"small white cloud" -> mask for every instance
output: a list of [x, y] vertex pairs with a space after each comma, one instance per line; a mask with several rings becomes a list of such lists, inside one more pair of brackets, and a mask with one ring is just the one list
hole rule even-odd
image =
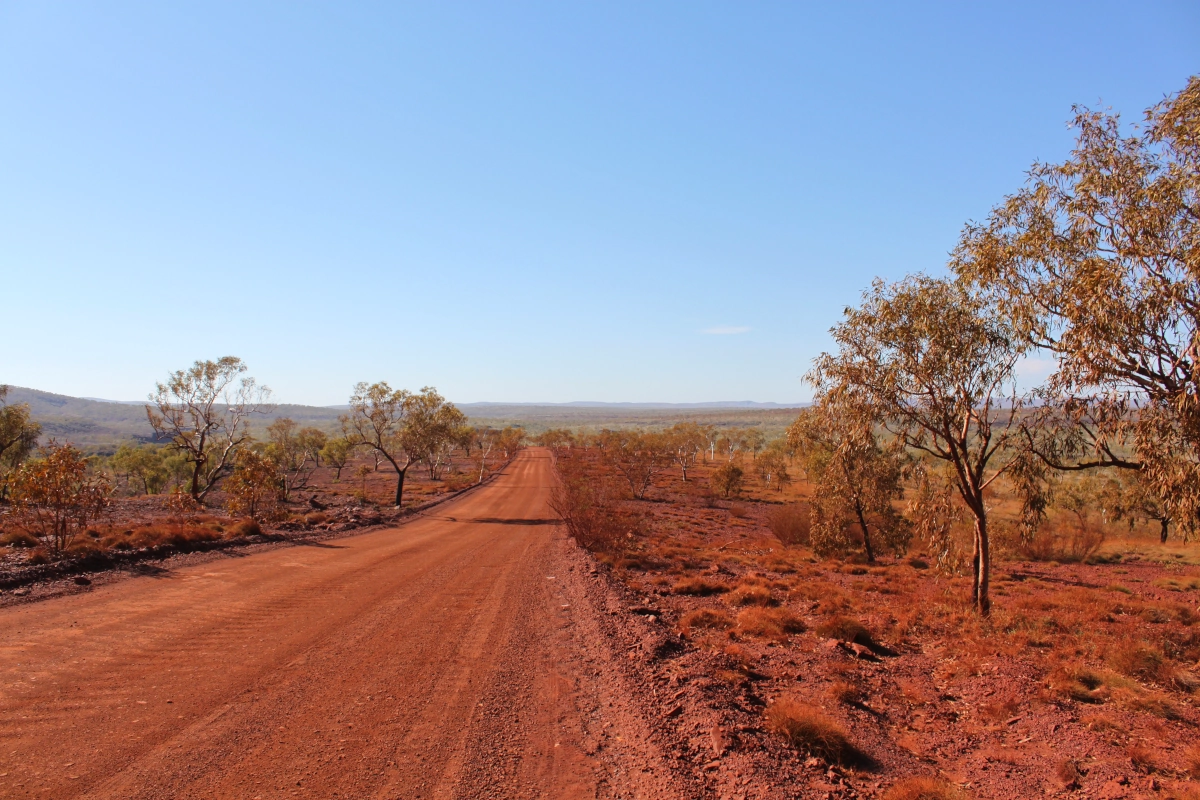
[[743, 334], [749, 332], [751, 328], [747, 326], [718, 326], [710, 328], [704, 330], [703, 333], [713, 335], [728, 335]]

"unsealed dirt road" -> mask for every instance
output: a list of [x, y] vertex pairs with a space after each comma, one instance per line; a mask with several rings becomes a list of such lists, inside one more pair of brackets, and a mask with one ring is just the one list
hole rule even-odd
[[606, 611], [588, 603], [589, 566], [550, 519], [551, 464], [545, 450], [523, 452], [495, 481], [397, 528], [314, 544], [220, 558], [153, 577], [125, 579], [82, 593], [0, 610], [0, 797], [95, 798], [245, 798], [670, 797], [676, 794], [637, 704], [618, 676], [596, 620]]

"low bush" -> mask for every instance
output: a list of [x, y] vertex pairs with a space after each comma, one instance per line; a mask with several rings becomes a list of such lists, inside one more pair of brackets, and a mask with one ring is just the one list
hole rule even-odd
[[833, 763], [852, 764], [863, 760], [863, 755], [851, 742], [845, 730], [836, 722], [819, 709], [794, 699], [785, 697], [775, 701], [766, 709], [765, 718], [768, 729], [784, 738], [795, 748], [801, 752]]
[[776, 507], [770, 513], [767, 518], [768, 527], [781, 543], [787, 546], [806, 546], [810, 543], [811, 511], [806, 503], [792, 503]]
[[1097, 525], [1070, 525], [1039, 530], [1031, 539], [1023, 540], [1015, 543], [1012, 548], [1024, 559], [1034, 561], [1068, 563], [1076, 563], [1085, 561], [1094, 556], [1105, 540], [1105, 532]]
[[581, 459], [560, 458], [557, 463], [561, 481], [553, 490], [550, 504], [552, 509], [562, 520], [570, 534], [581, 547], [593, 552], [618, 555], [641, 533], [642, 519], [621, 506], [626, 493], [617, 481], [590, 472]]
[[744, 473], [741, 468], [730, 462], [715, 470], [710, 477], [710, 483], [714, 490], [727, 498], [740, 495], [744, 482]]
[[865, 697], [861, 686], [852, 681], [844, 679], [837, 679], [827, 688], [827, 696], [836, 702], [847, 705], [851, 705], [861, 703]]

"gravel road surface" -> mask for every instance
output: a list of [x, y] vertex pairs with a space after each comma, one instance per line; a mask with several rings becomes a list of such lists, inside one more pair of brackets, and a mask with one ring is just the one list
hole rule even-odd
[[586, 558], [565, 538], [547, 506], [554, 475], [547, 452], [533, 448], [522, 453], [495, 481], [395, 528], [313, 544], [284, 547], [100, 585], [88, 592], [0, 609], [0, 797], [91, 798], [668, 798], [680, 796], [679, 785], [655, 746], [636, 687], [625, 683], [603, 631], [609, 611], [589, 601], [596, 579]]

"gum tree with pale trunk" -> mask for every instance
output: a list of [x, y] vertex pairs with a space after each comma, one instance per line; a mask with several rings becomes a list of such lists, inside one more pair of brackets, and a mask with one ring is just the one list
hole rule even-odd
[[845, 319], [831, 330], [838, 350], [818, 357], [808, 377], [817, 390], [817, 400], [858, 416], [849, 421], [864, 429], [878, 422], [905, 447], [951, 465], [957, 492], [974, 519], [972, 602], [981, 614], [989, 613], [990, 548], [988, 522], [988, 489], [1009, 468], [1018, 431], [1013, 424], [1020, 406], [1013, 389], [1006, 404], [1004, 388], [1013, 384], [1014, 367], [1026, 349], [1013, 326], [977, 293], [970, 292], [957, 282], [917, 274], [891, 286], [877, 280], [865, 294], [862, 306], [845, 310]]
[[369, 448], [375, 456], [390, 463], [397, 475], [394, 506], [401, 507], [406, 472], [415, 459], [405, 446], [404, 437], [412, 396], [407, 390], [393, 390], [386, 381], [370, 384], [359, 382], [350, 399], [350, 412], [340, 417], [344, 437], [352, 446]]
[[183, 455], [191, 466], [190, 495], [195, 502], [201, 502], [221, 478], [232, 469], [237, 453], [251, 438], [248, 428], [249, 418], [255, 413], [268, 413], [275, 407], [269, 403], [270, 389], [257, 384], [253, 378], [244, 376], [248, 368], [239, 358], [227, 356], [215, 361], [197, 361], [191, 368], [172, 373], [167, 382], [158, 384], [145, 407], [149, 423], [159, 436], [170, 440], [171, 445]]

